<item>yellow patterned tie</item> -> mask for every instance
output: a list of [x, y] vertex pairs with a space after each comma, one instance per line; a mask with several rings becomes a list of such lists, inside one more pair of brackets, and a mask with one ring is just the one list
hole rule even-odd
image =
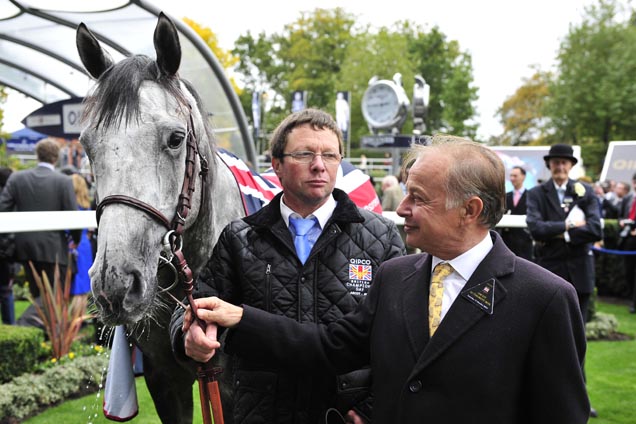
[[444, 289], [443, 282], [444, 279], [454, 271], [451, 265], [447, 263], [439, 263], [434, 269], [431, 281], [429, 296], [429, 334], [431, 338], [439, 326], [441, 320], [442, 302]]

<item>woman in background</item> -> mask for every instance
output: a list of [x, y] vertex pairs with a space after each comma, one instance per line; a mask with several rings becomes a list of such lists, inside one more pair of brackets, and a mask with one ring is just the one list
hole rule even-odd
[[[75, 254], [76, 258], [76, 270], [71, 288], [71, 296], [84, 295], [90, 292], [90, 281], [88, 271], [91, 266], [93, 261], [93, 257], [90, 240], [87, 235], [88, 230], [83, 228], [80, 243], [77, 245]], [[91, 206], [91, 202], [89, 196], [89, 190], [85, 179], [79, 173], [73, 173], [72, 178], [73, 184], [79, 210], [90, 210]]]

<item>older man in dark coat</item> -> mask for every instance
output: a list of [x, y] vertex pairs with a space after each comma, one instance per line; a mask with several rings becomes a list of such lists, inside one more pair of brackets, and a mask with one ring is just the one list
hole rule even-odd
[[[551, 172], [552, 178], [529, 191], [528, 196], [526, 222], [535, 241], [535, 255], [537, 263], [572, 284], [576, 290], [583, 321], [587, 323], [590, 298], [595, 286], [595, 267], [592, 249], [593, 243], [602, 239], [602, 229], [600, 219], [600, 211], [596, 197], [589, 185], [569, 178], [570, 171], [577, 162], [571, 146], [564, 144], [554, 144], [544, 158], [546, 165]], [[597, 416], [596, 410], [592, 408], [591, 413], [593, 417]]]
[[356, 310], [327, 327], [300, 323], [247, 306], [241, 308], [212, 297], [197, 300], [200, 319], [231, 327], [225, 349], [242, 356], [320, 372], [324, 369], [347, 370], [369, 361], [373, 372], [374, 406], [373, 423], [520, 424], [587, 424], [590, 408], [581, 369], [585, 351], [585, 335], [575, 291], [569, 283], [540, 267], [513, 254], [492, 229], [504, 213], [504, 164], [490, 149], [472, 142], [451, 138], [447, 143], [416, 147], [417, 159], [409, 173], [406, 196], [396, 212], [403, 217], [407, 243], [427, 253], [392, 259], [382, 265], [367, 297]]
[[551, 147], [549, 154], [543, 157], [552, 175], [551, 179], [529, 191], [528, 196], [526, 221], [536, 244], [536, 255], [537, 263], [570, 282], [576, 289], [584, 322], [588, 319], [589, 299], [594, 289], [595, 279], [594, 257], [592, 251], [593, 243], [603, 239], [598, 204], [592, 188], [588, 185], [569, 178], [569, 172], [577, 162], [570, 145], [557, 144]]

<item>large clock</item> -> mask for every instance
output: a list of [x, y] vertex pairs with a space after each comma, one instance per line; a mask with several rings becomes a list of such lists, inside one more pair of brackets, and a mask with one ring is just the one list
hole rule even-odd
[[402, 86], [393, 81], [387, 80], [376, 80], [371, 82], [364, 94], [361, 103], [363, 116], [374, 133], [378, 130], [393, 130], [395, 127], [399, 132], [408, 114], [409, 100]]

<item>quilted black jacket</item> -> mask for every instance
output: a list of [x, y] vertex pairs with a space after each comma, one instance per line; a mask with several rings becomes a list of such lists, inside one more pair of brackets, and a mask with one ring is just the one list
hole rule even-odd
[[[199, 276], [195, 293], [197, 297], [215, 295], [235, 304], [246, 304], [302, 322], [328, 324], [352, 310], [367, 292], [377, 268], [384, 260], [405, 254], [403, 242], [394, 223], [375, 213], [359, 209], [344, 192], [334, 189], [337, 206], [304, 265], [298, 260], [291, 235], [280, 214], [280, 194], [267, 206], [254, 214], [231, 223], [224, 229], [213, 252], [213, 256]], [[327, 408], [335, 405], [336, 375], [330, 370], [308, 370], [302, 375], [262, 363], [226, 357], [222, 377], [223, 406], [226, 423], [311, 423], [324, 422], [323, 416]], [[173, 317], [172, 332], [174, 349], [183, 351], [180, 329], [181, 320]]]

